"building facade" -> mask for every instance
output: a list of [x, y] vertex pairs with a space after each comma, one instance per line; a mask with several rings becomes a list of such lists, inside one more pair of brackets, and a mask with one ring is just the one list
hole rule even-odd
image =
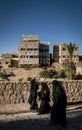
[[0, 68], [5, 68], [14, 67], [18, 67], [18, 61], [19, 63], [18, 58], [18, 53], [6, 53], [2, 54], [2, 55], [0, 59]]
[[[59, 63], [63, 65], [64, 64], [66, 60], [69, 56], [68, 52], [64, 44], [62, 43], [58, 44], [57, 44], [53, 46], [53, 58], [54, 62], [55, 62]], [[75, 46], [73, 56], [73, 61], [77, 66], [77, 64], [79, 60], [79, 49], [78, 44], [75, 44]]]
[[18, 52], [19, 50], [19, 65], [23, 64], [27, 64], [31, 65], [35, 64], [39, 64], [39, 37], [37, 36], [33, 36], [29, 35], [31, 36], [25, 35], [21, 38], [23, 39], [19, 42], [19, 47]]
[[42, 66], [49, 66], [50, 64], [50, 49], [48, 48], [50, 48], [48, 43], [39, 43], [39, 64]]
[[18, 47], [19, 57], [19, 66], [22, 64], [26, 64], [31, 66], [36, 65], [50, 65], [49, 49], [49, 45], [48, 44], [44, 44], [40, 43], [39, 38], [37, 35], [24, 35], [23, 34], [22, 39], [19, 43], [19, 49]]

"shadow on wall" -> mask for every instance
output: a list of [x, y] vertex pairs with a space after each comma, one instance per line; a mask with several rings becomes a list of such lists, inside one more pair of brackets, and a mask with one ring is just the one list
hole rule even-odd
[[66, 104], [71, 105], [77, 105], [80, 104], [78, 105], [82, 104], [82, 101], [77, 101], [75, 102], [69, 102]]

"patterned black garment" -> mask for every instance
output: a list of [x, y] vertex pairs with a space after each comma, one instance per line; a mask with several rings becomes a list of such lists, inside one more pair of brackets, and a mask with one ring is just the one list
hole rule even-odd
[[51, 108], [49, 103], [50, 99], [50, 92], [48, 87], [46, 83], [42, 82], [41, 84], [42, 88], [41, 87], [41, 92], [38, 92], [39, 100], [41, 100], [40, 107], [38, 110], [39, 115], [40, 114], [44, 114], [49, 113]]
[[59, 81], [54, 80], [52, 83], [53, 85], [52, 91], [53, 101], [53, 105], [51, 111], [51, 123], [57, 124], [61, 123], [62, 125], [66, 125], [67, 124], [66, 113], [67, 99], [65, 92], [63, 88], [59, 82]]
[[37, 96], [38, 84], [35, 79], [35, 77], [32, 81], [31, 79], [31, 85], [30, 92], [29, 96], [28, 101], [30, 105], [30, 110], [37, 110], [38, 108], [37, 100]]

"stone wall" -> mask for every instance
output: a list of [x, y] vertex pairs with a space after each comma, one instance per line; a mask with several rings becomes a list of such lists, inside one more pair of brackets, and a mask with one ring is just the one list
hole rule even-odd
[[62, 84], [66, 92], [68, 102], [82, 102], [82, 80], [74, 80], [72, 81], [63, 81]]
[[[0, 104], [10, 104], [23, 103], [27, 102], [27, 97], [30, 86], [30, 82], [21, 82], [23, 81], [17, 82], [8, 82], [8, 81], [6, 82], [2, 81], [4, 82], [0, 82]], [[63, 80], [65, 81], [60, 81], [64, 88], [66, 92], [68, 104], [70, 102], [75, 102], [82, 101], [82, 82], [81, 80], [77, 81], [79, 80], [72, 80], [74, 81], [68, 80], [70, 81]], [[51, 93], [52, 89], [52, 82], [53, 81], [49, 80], [45, 82], [48, 84], [48, 85], [50, 89], [51, 94], [52, 92]]]
[[27, 95], [29, 87], [29, 82], [27, 83], [28, 82], [23, 82], [19, 81], [21, 82], [0, 82], [0, 104], [12, 104], [19, 103], [23, 103], [27, 102]]

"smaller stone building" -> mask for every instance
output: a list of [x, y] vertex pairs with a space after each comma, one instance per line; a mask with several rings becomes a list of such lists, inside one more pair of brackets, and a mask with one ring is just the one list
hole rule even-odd
[[[66, 59], [70, 57], [67, 56], [69, 56], [68, 52], [64, 44], [62, 43], [60, 43], [53, 46], [53, 58], [54, 62], [56, 62], [63, 65]], [[77, 64], [79, 60], [79, 48], [78, 44], [75, 44], [75, 46], [73, 56], [73, 60], [76, 65], [77, 65]]]
[[18, 67], [18, 61], [19, 63], [18, 58], [18, 53], [6, 53], [2, 54], [2, 55], [0, 59], [0, 67], [3, 68], [16, 67]]

